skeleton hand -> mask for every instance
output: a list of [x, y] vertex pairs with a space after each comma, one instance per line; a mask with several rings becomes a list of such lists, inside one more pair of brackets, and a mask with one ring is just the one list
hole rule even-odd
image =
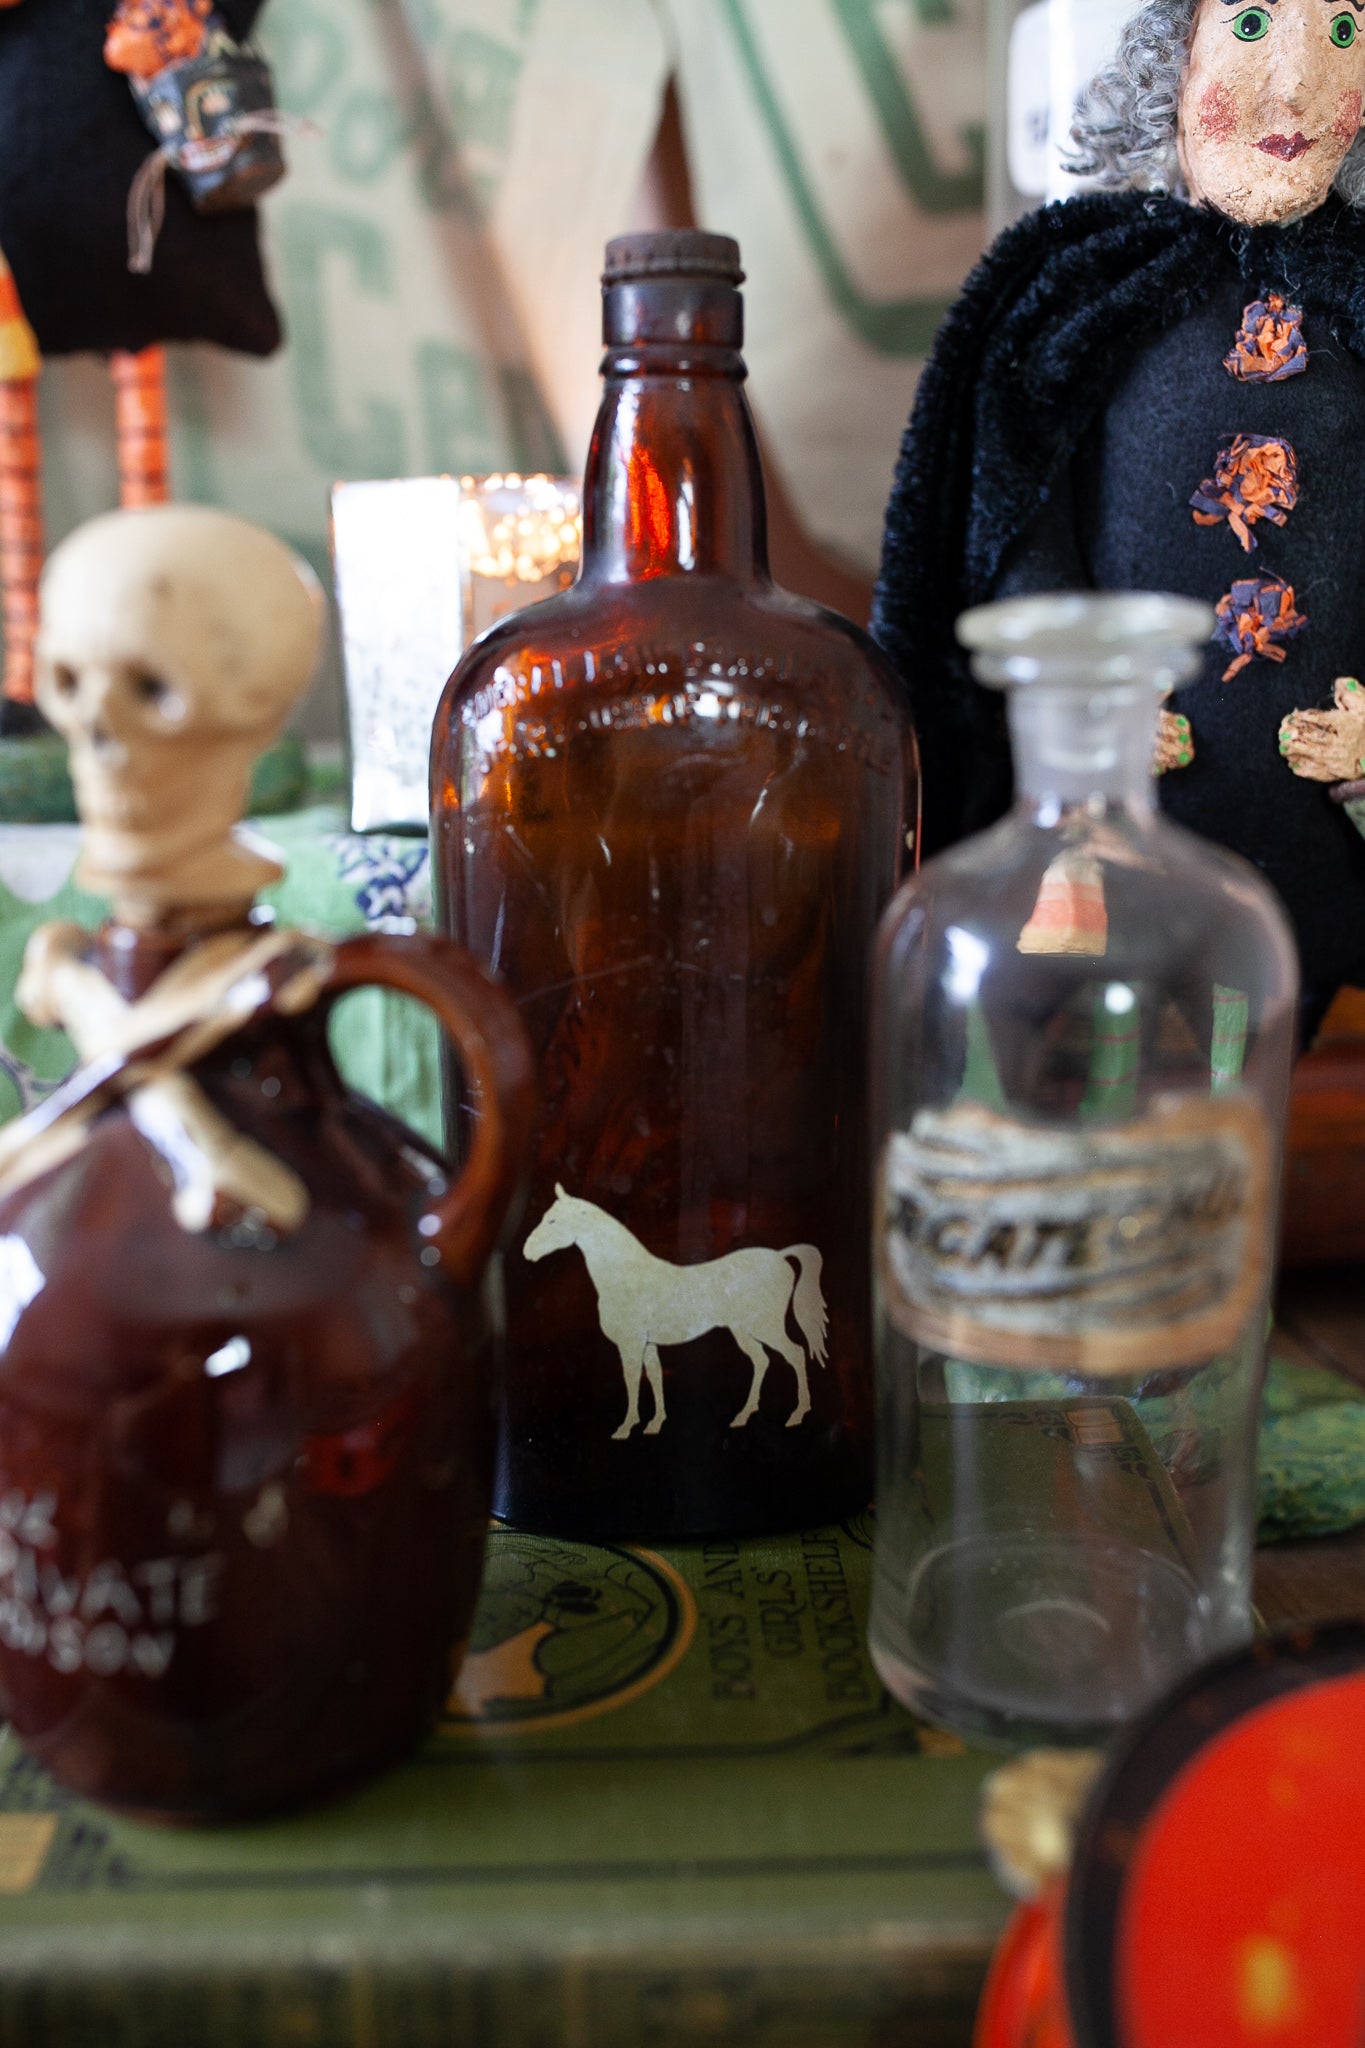
[[1331, 711], [1300, 710], [1287, 715], [1280, 728], [1280, 749], [1296, 776], [1328, 783], [1350, 781], [1365, 772], [1365, 688], [1354, 678], [1338, 678], [1335, 687], [1336, 708]]
[[27, 943], [15, 991], [15, 1003], [31, 1023], [40, 1028], [62, 1027], [63, 1017], [56, 991], [57, 977], [67, 963], [79, 959], [89, 943], [89, 934], [82, 928], [69, 921], [45, 923], [32, 933]]
[[1162, 709], [1159, 714], [1155, 751], [1153, 759], [1153, 772], [1158, 775], [1190, 765], [1194, 757], [1194, 747], [1190, 723], [1187, 717]]

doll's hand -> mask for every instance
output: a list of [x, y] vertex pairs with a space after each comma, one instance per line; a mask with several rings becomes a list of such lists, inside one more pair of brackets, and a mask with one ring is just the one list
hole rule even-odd
[[1280, 750], [1297, 776], [1329, 783], [1349, 781], [1365, 773], [1365, 688], [1354, 678], [1338, 678], [1335, 687], [1336, 709], [1325, 712], [1309, 710], [1295, 711], [1285, 718], [1280, 729]]
[[1153, 765], [1153, 772], [1158, 775], [1189, 766], [1194, 757], [1194, 745], [1188, 717], [1162, 709], [1159, 714]]

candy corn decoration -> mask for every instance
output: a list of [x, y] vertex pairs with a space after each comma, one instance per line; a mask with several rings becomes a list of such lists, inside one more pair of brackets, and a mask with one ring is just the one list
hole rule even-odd
[[1094, 858], [1069, 850], [1059, 855], [1045, 870], [1035, 908], [1017, 943], [1021, 954], [1103, 957], [1107, 947], [1108, 923], [1101, 866]]
[[109, 358], [114, 392], [121, 505], [131, 507], [164, 502], [168, 497], [167, 410], [164, 349], [156, 345], [136, 353], [117, 351]]
[[0, 603], [3, 609], [5, 644], [4, 696], [20, 702], [32, 702], [32, 651], [37, 622], [37, 591], [44, 550], [41, 457], [37, 410], [37, 381], [42, 361], [34, 334], [22, 310], [9, 266], [0, 254]]

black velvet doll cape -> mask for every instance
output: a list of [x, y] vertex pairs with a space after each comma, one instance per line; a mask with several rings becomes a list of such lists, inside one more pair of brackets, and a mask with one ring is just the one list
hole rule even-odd
[[[22, 304], [44, 354], [140, 349], [159, 342], [204, 340], [250, 354], [266, 355], [280, 344], [280, 326], [262, 271], [254, 208], [199, 216], [174, 171], [167, 176], [165, 218], [149, 276], [129, 272], [126, 209], [131, 180], [156, 144], [133, 100], [127, 77], [111, 71], [103, 61], [104, 31], [115, 0], [21, 0], [0, 11], [0, 244], [11, 267]], [[217, 11], [237, 40], [249, 35], [262, 0], [216, 0]]]
[[[1276, 287], [1314, 309], [1340, 348], [1365, 361], [1365, 221], [1335, 198], [1301, 222], [1282, 228], [1249, 229], [1176, 199], [1139, 193], [1084, 195], [1041, 209], [1005, 232], [976, 269], [940, 331], [905, 435], [888, 511], [872, 630], [905, 681], [920, 738], [924, 772], [924, 851], [929, 854], [992, 821], [1009, 803], [1010, 768], [1001, 701], [972, 681], [952, 631], [959, 612], [992, 597], [1011, 549], [1045, 510], [1087, 434], [1094, 428], [1141, 343], [1187, 319], [1220, 287], [1239, 279], [1249, 301]], [[1299, 796], [1327, 806], [1326, 792], [1300, 786]], [[1330, 825], [1350, 832], [1339, 812]]]

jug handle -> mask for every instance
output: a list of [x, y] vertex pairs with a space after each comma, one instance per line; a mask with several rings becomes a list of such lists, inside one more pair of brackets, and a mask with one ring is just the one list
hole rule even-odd
[[463, 948], [439, 936], [364, 934], [338, 942], [326, 992], [329, 1001], [353, 989], [378, 985], [409, 995], [431, 1009], [454, 1044], [474, 1101], [469, 1148], [446, 1193], [418, 1219], [418, 1231], [440, 1254], [442, 1267], [455, 1285], [473, 1287], [496, 1244], [527, 1167], [536, 1111], [535, 1065], [531, 1047], [512, 999]]

